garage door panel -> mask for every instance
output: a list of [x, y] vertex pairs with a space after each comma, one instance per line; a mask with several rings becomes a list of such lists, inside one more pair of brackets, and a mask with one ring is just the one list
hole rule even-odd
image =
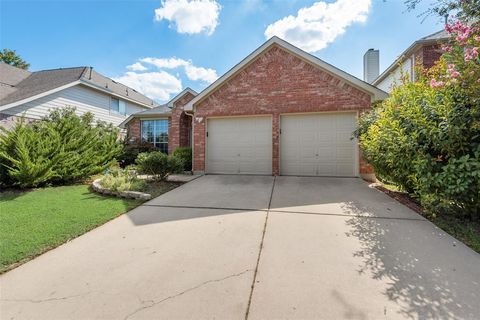
[[207, 141], [207, 173], [213, 173], [236, 174], [272, 174], [272, 130], [270, 117], [246, 117], [238, 118], [233, 117], [229, 118], [207, 119], [208, 134]]
[[281, 157], [280, 162], [281, 174], [290, 175], [310, 175], [333, 176], [355, 176], [356, 167], [355, 163], [356, 159], [356, 142], [351, 137], [356, 125], [356, 113], [326, 113], [323, 114], [285, 115], [281, 117], [281, 138], [280, 151]]

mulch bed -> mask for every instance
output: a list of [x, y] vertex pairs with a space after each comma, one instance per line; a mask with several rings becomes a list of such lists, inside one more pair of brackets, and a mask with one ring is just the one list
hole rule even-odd
[[376, 189], [381, 191], [387, 195], [401, 203], [414, 211], [420, 214], [422, 214], [422, 208], [420, 204], [414, 199], [406, 193], [397, 191], [393, 191], [386, 188], [381, 185], [375, 184], [373, 185]]

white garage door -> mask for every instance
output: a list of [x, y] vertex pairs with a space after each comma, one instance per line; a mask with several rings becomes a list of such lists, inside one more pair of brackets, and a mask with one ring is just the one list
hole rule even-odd
[[206, 169], [207, 173], [233, 174], [272, 174], [272, 122], [271, 117], [235, 117], [231, 118], [215, 118], [207, 120], [207, 165]]
[[356, 113], [325, 113], [323, 114], [287, 115], [281, 117], [281, 143], [280, 148], [281, 158], [280, 162], [281, 174], [286, 175], [325, 176], [356, 176], [356, 141], [351, 139], [352, 133], [355, 129], [356, 125]]

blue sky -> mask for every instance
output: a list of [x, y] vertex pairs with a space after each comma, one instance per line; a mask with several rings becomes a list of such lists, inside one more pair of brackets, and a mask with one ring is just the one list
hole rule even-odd
[[125, 0], [44, 1], [0, 0], [0, 46], [16, 50], [26, 60], [31, 64], [31, 70], [78, 66], [92, 66], [99, 72], [136, 88], [160, 102], [166, 101], [188, 85], [199, 92], [217, 77], [223, 74], [266, 40], [268, 36], [275, 34], [330, 63], [362, 79], [362, 56], [368, 48], [380, 49], [380, 70], [384, 70], [393, 60], [415, 40], [441, 29], [441, 21], [433, 16], [422, 23], [422, 18], [417, 17], [428, 4], [428, 0], [424, 0], [423, 8], [408, 13], [403, 0], [333, 0], [329, 1], [279, 0], [260, 0], [230, 1], [198, 0], [193, 4], [188, 0], [167, 0], [163, 1]]

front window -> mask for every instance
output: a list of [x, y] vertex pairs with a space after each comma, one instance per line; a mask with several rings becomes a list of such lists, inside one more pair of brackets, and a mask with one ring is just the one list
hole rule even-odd
[[142, 140], [144, 142], [150, 143], [152, 144], [161, 151], [168, 154], [168, 119], [161, 119], [159, 120], [141, 120]]
[[115, 98], [112, 97], [111, 100], [110, 105], [110, 109], [113, 113], [117, 113], [122, 115], [126, 115], [126, 102], [122, 100]]

